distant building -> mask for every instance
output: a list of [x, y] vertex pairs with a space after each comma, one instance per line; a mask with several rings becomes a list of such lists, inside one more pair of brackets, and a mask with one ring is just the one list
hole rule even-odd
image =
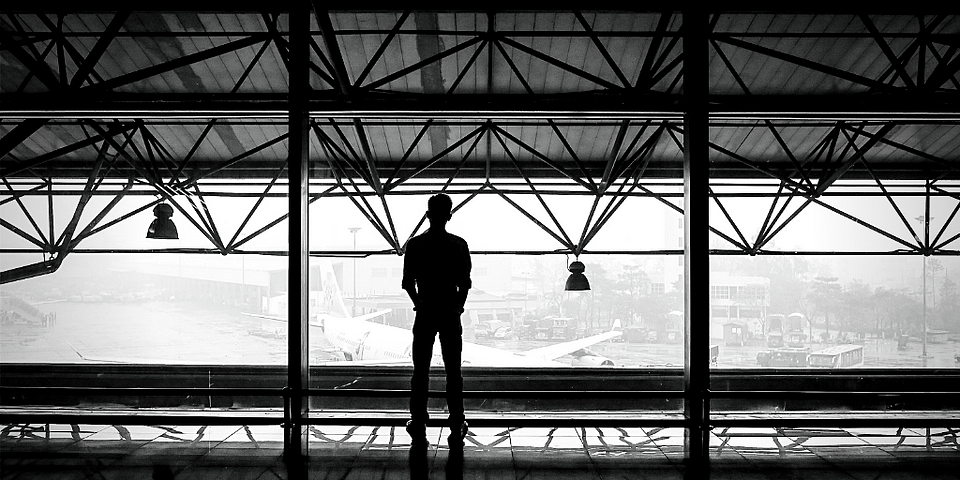
[[724, 338], [724, 324], [736, 324], [742, 326], [744, 330], [744, 334], [747, 338], [762, 335], [763, 320], [767, 315], [770, 304], [770, 281], [767, 277], [744, 276], [735, 276], [725, 272], [711, 272], [710, 279], [710, 302], [711, 306], [710, 333], [711, 338], [719, 340]]

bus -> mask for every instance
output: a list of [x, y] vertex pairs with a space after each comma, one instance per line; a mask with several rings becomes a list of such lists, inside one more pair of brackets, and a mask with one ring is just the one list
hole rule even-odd
[[807, 348], [780, 348], [782, 349], [766, 350], [762, 351], [757, 354], [757, 362], [760, 367], [808, 367], [810, 350]]
[[858, 345], [846, 344], [829, 347], [809, 354], [809, 366], [813, 368], [845, 368], [863, 366], [863, 345]]

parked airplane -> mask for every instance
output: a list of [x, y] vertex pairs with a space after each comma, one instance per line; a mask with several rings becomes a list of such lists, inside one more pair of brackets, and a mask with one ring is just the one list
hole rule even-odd
[[[325, 352], [339, 359], [331, 362], [314, 362], [314, 364], [333, 363], [340, 365], [412, 365], [412, 330], [370, 321], [391, 312], [387, 309], [355, 317], [349, 316], [330, 261], [319, 260], [322, 291], [317, 292], [317, 307], [311, 310], [309, 321], [311, 333], [324, 336], [333, 347]], [[462, 365], [474, 366], [523, 367], [591, 366], [615, 366], [614, 361], [590, 351], [587, 347], [621, 336], [619, 319], [610, 331], [584, 338], [550, 345], [522, 352], [515, 352], [468, 342], [463, 342]], [[67, 342], [77, 355], [87, 361], [113, 363], [135, 363], [166, 364], [189, 363], [160, 359], [137, 359], [104, 357], [85, 354]], [[244, 313], [244, 315], [260, 318], [275, 324], [261, 326], [261, 330], [280, 336], [286, 333], [286, 318], [280, 315], [253, 313]], [[443, 365], [438, 340], [434, 347], [433, 361], [434, 365]], [[569, 364], [556, 360], [567, 355], [574, 357]]]
[[[411, 364], [412, 330], [369, 321], [390, 312], [384, 310], [357, 317], [349, 315], [330, 263], [323, 261], [320, 265], [323, 294], [318, 311], [311, 314], [310, 324], [332, 344], [341, 360], [337, 364], [389, 365]], [[463, 343], [462, 364], [469, 366], [535, 367], [540, 366], [614, 366], [615, 362], [586, 349], [592, 345], [618, 337], [622, 334], [619, 319], [610, 331], [584, 338], [550, 345], [522, 352], [515, 352], [468, 342]], [[282, 316], [248, 313], [248, 315], [278, 322], [287, 322]], [[434, 346], [433, 361], [434, 365], [443, 365], [438, 340]], [[574, 358], [569, 365], [556, 359], [570, 354]]]

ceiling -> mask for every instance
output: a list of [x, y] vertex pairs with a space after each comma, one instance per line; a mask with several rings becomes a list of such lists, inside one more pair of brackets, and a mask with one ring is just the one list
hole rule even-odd
[[[389, 186], [414, 178], [486, 178], [557, 177], [597, 186], [619, 177], [680, 178], [684, 100], [682, 12], [564, 11], [483, 12], [398, 11], [311, 12], [310, 91], [304, 99], [312, 116], [311, 157], [316, 169]], [[111, 175], [138, 175], [131, 163], [168, 163], [167, 183], [202, 178], [271, 178], [286, 157], [289, 43], [288, 15], [249, 11], [42, 13], [23, 11], [2, 15], [2, 145], [4, 177], [64, 175], [86, 178], [107, 137], [124, 147]], [[843, 175], [869, 178], [869, 171], [886, 178], [953, 176], [959, 150], [960, 15], [880, 15], [729, 12], [710, 15], [709, 34], [710, 171], [715, 177], [828, 178], [847, 162]]]

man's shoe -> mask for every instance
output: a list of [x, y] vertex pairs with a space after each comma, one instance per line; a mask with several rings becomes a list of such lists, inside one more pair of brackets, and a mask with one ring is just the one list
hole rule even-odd
[[459, 431], [456, 431], [455, 427], [451, 428], [451, 432], [448, 438], [448, 443], [451, 448], [458, 447], [462, 447], [464, 444], [464, 440], [467, 435], [468, 431], [468, 423], [465, 421], [461, 421]]
[[406, 424], [405, 430], [411, 437], [411, 445], [416, 446], [424, 446], [428, 444], [426, 436], [425, 424], [416, 422], [409, 420]]

